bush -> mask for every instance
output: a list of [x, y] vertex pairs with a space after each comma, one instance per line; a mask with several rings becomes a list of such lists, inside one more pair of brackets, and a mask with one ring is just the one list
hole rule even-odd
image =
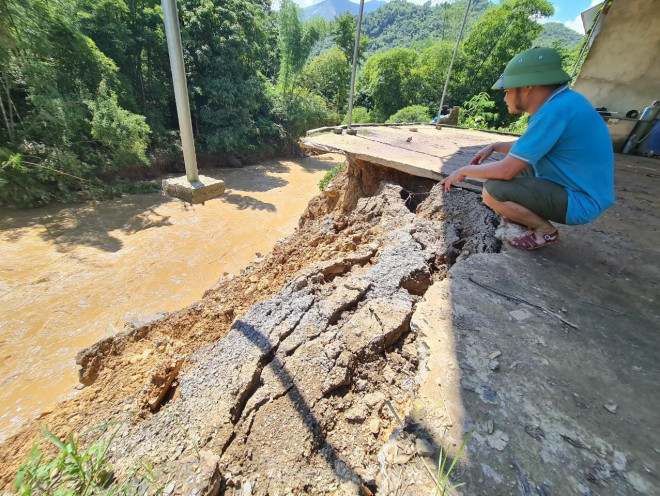
[[507, 132], [521, 135], [525, 132], [527, 128], [529, 115], [525, 113], [518, 119], [507, 126], [498, 128], [497, 130], [503, 132]]
[[421, 77], [416, 69], [419, 61], [419, 55], [415, 50], [400, 48], [396, 48], [383, 53], [379, 53], [372, 56], [366, 61], [357, 85], [360, 92], [371, 99], [373, 103], [372, 116], [380, 122], [385, 120], [399, 109], [418, 101], [416, 96], [421, 83]]
[[286, 132], [288, 139], [294, 141], [304, 135], [308, 130], [320, 127], [334, 125], [339, 121], [338, 115], [328, 110], [325, 101], [321, 96], [302, 90], [300, 90], [285, 96], [280, 93], [274, 94], [274, 105], [273, 112], [276, 120], [280, 122]]
[[351, 73], [351, 66], [346, 58], [337, 47], [323, 53], [310, 61], [300, 75], [300, 86], [321, 96], [327, 101], [334, 111], [340, 112], [346, 108], [348, 100], [349, 89], [346, 83], [350, 79]]
[[319, 190], [323, 191], [329, 182], [336, 178], [341, 172], [345, 170], [346, 165], [341, 165], [335, 167], [326, 173], [318, 184]]
[[93, 138], [100, 141], [111, 152], [112, 158], [109, 165], [112, 169], [127, 165], [142, 163], [147, 164], [146, 150], [149, 143], [148, 137], [151, 132], [144, 116], [134, 114], [120, 107], [117, 100], [117, 95], [108, 89], [105, 81], [102, 81], [99, 86], [97, 97], [94, 101], [86, 102], [92, 113], [91, 132]]
[[108, 196], [109, 192], [105, 190], [99, 179], [93, 176], [91, 167], [77, 159], [73, 153], [26, 142], [21, 148], [21, 152], [17, 153], [7, 149], [0, 148], [0, 202], [19, 207], [32, 207], [46, 204], [53, 201], [73, 201], [89, 198], [96, 198]]
[[499, 117], [497, 113], [488, 112], [495, 107], [495, 102], [491, 100], [487, 92], [482, 92], [472, 97], [469, 101], [463, 103], [464, 105], [459, 114], [459, 125], [475, 129], [487, 129], [491, 128], [493, 124]]
[[429, 110], [427, 107], [420, 105], [414, 105], [412, 106], [404, 107], [388, 118], [387, 123], [422, 122], [427, 122], [431, 119]]
[[[373, 122], [371, 115], [368, 109], [364, 107], [354, 107], [352, 114], [352, 124], [356, 124], [369, 123]], [[343, 119], [342, 124], [347, 124], [348, 116], [348, 112]]]

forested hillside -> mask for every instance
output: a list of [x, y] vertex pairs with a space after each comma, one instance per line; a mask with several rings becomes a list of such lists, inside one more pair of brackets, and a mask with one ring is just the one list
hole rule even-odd
[[[369, 54], [399, 47], [421, 49], [426, 48], [436, 41], [448, 41], [455, 42], [468, 0], [459, 0], [452, 3], [439, 3], [433, 6], [431, 2], [419, 5], [403, 0], [393, 0], [374, 11], [368, 10], [367, 6], [376, 4], [376, 1], [365, 3], [365, 12], [363, 20], [363, 33], [371, 39], [368, 49]], [[560, 23], [553, 22], [542, 24], [542, 32], [533, 43], [542, 46], [553, 46], [557, 44], [565, 48], [573, 48], [581, 42], [584, 37]], [[304, 9], [307, 19], [317, 15], [329, 19], [330, 7], [343, 13], [349, 8], [343, 5], [350, 5], [352, 14], [357, 15], [357, 4], [344, 0], [326, 0]], [[472, 4], [466, 25], [466, 34], [470, 31], [475, 22], [482, 17], [488, 9], [495, 7], [495, 3], [488, 0], [475, 0]], [[320, 43], [314, 50], [317, 55], [332, 46], [332, 39], [328, 38]]]
[[[455, 42], [460, 28], [468, 0], [461, 0], [451, 3], [445, 3], [432, 6], [430, 2], [420, 5], [415, 4], [402, 0], [394, 0], [365, 17], [363, 23], [364, 32], [372, 41], [369, 48], [370, 52], [382, 51], [398, 47], [411, 48], [423, 44], [427, 45], [436, 40], [442, 40]], [[471, 29], [475, 22], [483, 16], [485, 11], [494, 6], [489, 0], [473, 0], [466, 25], [467, 33]]]
[[581, 43], [584, 37], [573, 30], [558, 22], [550, 22], [543, 25], [543, 30], [541, 34], [535, 42], [537, 44], [541, 46], [553, 46], [554, 43], [565, 48], [571, 48]]
[[[0, 203], [28, 207], [51, 202], [105, 197], [121, 193], [134, 184], [122, 179], [153, 167], [181, 166], [177, 122], [161, 8], [159, 0], [5, 0], [0, 3]], [[203, 162], [221, 164], [287, 152], [308, 128], [341, 123], [346, 114], [356, 20], [349, 12], [330, 22], [317, 18], [303, 23], [302, 11], [289, 0], [284, 0], [278, 13], [271, 12], [268, 0], [178, 0], [178, 6], [196, 146]], [[442, 87], [467, 0], [432, 7], [395, 0], [365, 17], [354, 120], [363, 122], [432, 117], [437, 111]], [[515, 118], [507, 116], [499, 94], [489, 89], [512, 55], [531, 46], [544, 29], [535, 19], [551, 15], [554, 8], [545, 0], [506, 0], [496, 7], [486, 0], [476, 0], [473, 4], [448, 91], [447, 104], [464, 106], [463, 124], [481, 128], [511, 125]], [[325, 52], [310, 57], [319, 41], [327, 37]], [[578, 52], [563, 50], [568, 67]]]

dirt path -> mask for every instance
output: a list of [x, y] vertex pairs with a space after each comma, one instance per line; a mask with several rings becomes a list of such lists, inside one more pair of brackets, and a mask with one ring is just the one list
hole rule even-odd
[[80, 205], [56, 206], [24, 211], [4, 210], [0, 212], [0, 280], [0, 300], [3, 310], [0, 325], [0, 442], [16, 430], [19, 425], [63, 396], [72, 394], [77, 380], [74, 358], [77, 352], [107, 335], [123, 329], [124, 323], [135, 317], [177, 310], [197, 300], [225, 273], [236, 274], [260, 253], [268, 253], [278, 239], [291, 234], [310, 198], [318, 193], [317, 183], [326, 171], [344, 160], [339, 156], [324, 156], [296, 161], [273, 161], [243, 168], [210, 171], [210, 175], [223, 179], [230, 190], [220, 199], [192, 208], [158, 194], [130, 195], [117, 200]]

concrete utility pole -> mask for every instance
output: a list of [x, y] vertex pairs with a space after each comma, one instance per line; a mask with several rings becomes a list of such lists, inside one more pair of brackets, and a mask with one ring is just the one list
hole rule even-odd
[[178, 198], [190, 203], [202, 203], [207, 200], [220, 196], [226, 189], [223, 181], [198, 175], [187, 87], [176, 0], [162, 0], [162, 7], [169, 55], [180, 131], [186, 173], [186, 177], [164, 180], [162, 184], [164, 193], [170, 196]]
[[351, 134], [355, 134], [355, 132], [351, 132], [352, 116], [354, 93], [355, 80], [359, 51], [359, 46], [364, 5], [364, 0], [360, 0], [360, 5], [356, 33], [351, 80], [350, 87], [349, 104], [347, 120], [347, 133]]
[[454, 62], [461, 39], [465, 24], [468, 16], [469, 10], [471, 6], [472, 0], [469, 0], [466, 9], [463, 21], [460, 30], [456, 44], [449, 67], [447, 76], [445, 84], [441, 98], [441, 100], [437, 116], [437, 124], [441, 123], [440, 122], [440, 116], [444, 102]]

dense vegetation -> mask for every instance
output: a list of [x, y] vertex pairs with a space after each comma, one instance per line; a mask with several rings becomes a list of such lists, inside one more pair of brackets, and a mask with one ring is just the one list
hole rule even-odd
[[[461, 0], [451, 3], [444, 3], [433, 6], [428, 2], [422, 5], [413, 4], [403, 0], [394, 0], [364, 18], [364, 33], [374, 41], [369, 49], [373, 52], [386, 50], [397, 47], [422, 49], [428, 47], [432, 40], [437, 40], [455, 42], [458, 35], [467, 4], [467, 0]], [[488, 0], [473, 0], [469, 13], [466, 26], [468, 32], [493, 4]]]
[[[29, 207], [54, 201], [104, 197], [125, 191], [128, 182], [120, 180], [138, 169], [179, 162], [177, 121], [160, 2], [156, 0], [0, 0], [0, 203]], [[220, 164], [230, 159], [249, 159], [284, 152], [309, 128], [345, 121], [356, 18], [346, 13], [330, 23], [318, 18], [303, 23], [300, 10], [289, 0], [283, 1], [279, 13], [271, 12], [269, 0], [178, 0], [178, 5], [196, 145], [200, 155]], [[435, 115], [466, 2], [420, 6], [396, 0], [366, 16], [353, 122], [374, 122]], [[506, 0], [496, 7], [487, 0], [476, 0], [457, 56], [446, 104], [468, 106], [462, 122], [475, 127], [498, 127], [516, 125], [504, 110], [500, 95], [489, 90], [509, 58], [532, 45], [544, 28], [535, 20], [552, 14], [552, 6], [545, 0]], [[563, 49], [567, 65], [571, 65], [576, 49]]]
[[548, 22], [543, 25], [543, 30], [539, 36], [535, 41], [535, 45], [546, 46], [550, 46], [556, 43], [558, 45], [564, 48], [573, 48], [581, 43], [584, 37], [573, 30], [558, 22]]

